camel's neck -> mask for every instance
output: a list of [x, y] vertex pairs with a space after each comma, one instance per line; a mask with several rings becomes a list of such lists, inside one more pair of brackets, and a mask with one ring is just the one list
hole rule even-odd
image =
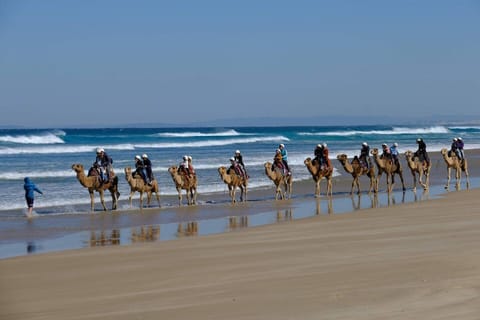
[[344, 161], [342, 164], [344, 168], [348, 173], [353, 174], [354, 172], [353, 166], [347, 161]]
[[225, 182], [223, 183], [230, 184], [232, 181], [232, 177], [224, 172], [223, 174], [222, 172], [222, 180]]
[[91, 182], [88, 178], [83, 171], [78, 171], [77, 174], [77, 178], [81, 184], [82, 186], [87, 188], [92, 187], [92, 183]]
[[383, 169], [385, 168], [385, 161], [378, 156], [378, 154], [375, 154], [374, 157], [374, 159], [377, 165], [378, 166]]

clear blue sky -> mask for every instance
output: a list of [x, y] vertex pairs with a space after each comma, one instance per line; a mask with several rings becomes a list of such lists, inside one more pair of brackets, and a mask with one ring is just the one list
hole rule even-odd
[[46, 1], [0, 0], [0, 126], [18, 125], [60, 127], [85, 124], [113, 124], [159, 122], [171, 124], [238, 117], [350, 115], [364, 115], [368, 113], [401, 117], [409, 112], [427, 118], [433, 114], [461, 114], [480, 118], [480, 1], [469, 0], [395, 1], [313, 1], [247, 1], [159, 1]]

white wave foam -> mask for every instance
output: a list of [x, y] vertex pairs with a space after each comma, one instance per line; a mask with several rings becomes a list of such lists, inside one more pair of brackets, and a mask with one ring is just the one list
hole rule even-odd
[[480, 126], [453, 126], [451, 127], [447, 127], [451, 130], [480, 130]]
[[342, 136], [365, 135], [395, 135], [404, 134], [408, 135], [413, 134], [417, 135], [422, 134], [449, 133], [450, 131], [447, 127], [441, 126], [435, 126], [431, 127], [420, 128], [398, 127], [394, 127], [390, 130], [371, 130], [367, 131], [357, 130], [346, 131], [320, 132], [301, 132], [297, 134], [307, 136]]
[[154, 136], [163, 137], [178, 137], [182, 138], [187, 137], [215, 137], [232, 136], [236, 136], [245, 135], [234, 130], [232, 129], [226, 131], [213, 133], [191, 132], [176, 132], [178, 133], [172, 132], [160, 133], [154, 134]]
[[234, 144], [243, 144], [260, 142], [273, 141], [289, 141], [289, 139], [283, 136], [271, 136], [269, 137], [262, 137], [242, 138], [236, 139], [214, 140], [210, 140], [190, 142], [178, 143], [167, 143], [145, 144], [139, 144], [134, 147], [140, 148], [183, 148], [187, 147], [191, 148], [200, 147], [222, 146]]
[[66, 143], [58, 136], [65, 136], [65, 132], [61, 131], [57, 131], [53, 132], [48, 132], [36, 135], [4, 135], [0, 136], [0, 142], [14, 143], [19, 144], [62, 144]]
[[[94, 152], [98, 146], [85, 145], [75, 146], [60, 146], [38, 147], [10, 148], [0, 148], [0, 155], [28, 154], [56, 154], [63, 153], [61, 154], [70, 153], [94, 153]], [[103, 148], [113, 150], [134, 150], [135, 146], [131, 144], [121, 144], [117, 145], [104, 146]]]

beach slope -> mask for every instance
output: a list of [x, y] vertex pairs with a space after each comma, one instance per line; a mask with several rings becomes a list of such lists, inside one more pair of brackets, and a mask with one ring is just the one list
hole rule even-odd
[[334, 214], [220, 234], [139, 245], [83, 249], [0, 260], [0, 319], [9, 319], [229, 319], [478, 319], [480, 312], [480, 189], [448, 193], [444, 198], [412, 203], [386, 208], [367, 209], [348, 214]]

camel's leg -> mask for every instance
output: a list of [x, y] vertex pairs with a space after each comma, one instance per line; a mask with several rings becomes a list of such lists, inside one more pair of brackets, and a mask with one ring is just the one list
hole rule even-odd
[[327, 179], [327, 196], [330, 196], [328, 195], [332, 196], [333, 192], [332, 187], [332, 181], [331, 177]]
[[197, 191], [196, 187], [192, 187], [190, 190], [191, 193], [192, 205], [196, 205], [197, 203]]
[[132, 208], [132, 198], [135, 192], [134, 190], [131, 190], [129, 196], [129, 200], [130, 208]]
[[106, 204], [105, 206], [104, 194], [104, 190], [100, 190], [99, 192], [101, 203], [103, 207], [104, 211], [107, 211]]
[[117, 190], [116, 189], [115, 187], [113, 190], [109, 190], [111, 194], [112, 200], [112, 210], [116, 210], [117, 208], [118, 194], [119, 194]]
[[449, 166], [447, 169], [447, 182], [445, 186], [445, 189], [448, 189], [449, 188], [450, 178], [451, 173], [451, 169]]
[[468, 170], [467, 166], [465, 162], [467, 160], [464, 160], [464, 168], [463, 168], [465, 173], [466, 181], [466, 188], [468, 189], [470, 185], [469, 176]]
[[319, 179], [316, 181], [315, 188], [315, 197], [320, 197], [321, 195], [320, 187], [321, 189], [320, 183], [321, 179]]
[[402, 186], [402, 190], [405, 191], [406, 191], [406, 189], [403, 176], [403, 172], [401, 171], [400, 170], [399, 175], [401, 180]]
[[89, 189], [89, 193], [91, 202], [91, 210], [93, 213], [94, 209], [94, 191], [92, 190], [90, 191]]
[[247, 184], [245, 184], [244, 187], [244, 196], [243, 201], [246, 202], [247, 200]]
[[183, 205], [182, 204], [182, 189], [178, 188], [177, 189], [179, 202], [179, 206]]
[[147, 207], [150, 207], [152, 195], [152, 191], [150, 190], [151, 191], [147, 191]]
[[356, 185], [356, 180], [357, 179], [353, 178], [352, 182], [350, 195], [353, 195], [354, 188]]
[[139, 203], [140, 209], [143, 209], [143, 191], [139, 191], [140, 195], [139, 199]]
[[191, 205], [191, 190], [189, 189], [185, 189], [186, 193], [187, 203], [189, 205]]
[[230, 189], [230, 195], [232, 200], [232, 204], [234, 204], [236, 201], [235, 195], [236, 191], [236, 187], [232, 186]]
[[[416, 192], [417, 180], [416, 172], [412, 171], [413, 179], [413, 191]], [[419, 182], [421, 186], [422, 184], [422, 177], [420, 172], [419, 174]]]
[[[378, 193], [378, 190], [381, 177], [383, 173], [384, 172], [379, 170], [378, 174], [376, 178], [375, 187], [374, 189], [375, 193]], [[387, 179], [386, 177], [387, 183], [387, 187], [388, 185], [388, 173], [387, 175]]]
[[156, 198], [158, 203], [158, 206], [161, 207], [160, 200], [160, 196], [158, 191], [155, 191]]

